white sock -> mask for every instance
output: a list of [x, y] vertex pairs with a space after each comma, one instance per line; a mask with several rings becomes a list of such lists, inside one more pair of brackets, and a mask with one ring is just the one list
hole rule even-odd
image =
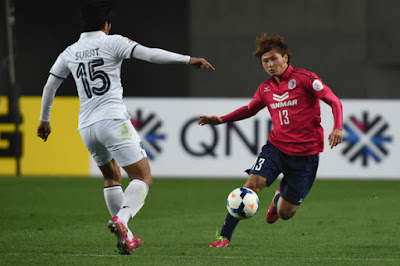
[[137, 179], [133, 179], [129, 184], [124, 193], [124, 199], [121, 208], [117, 214], [117, 215], [124, 225], [127, 227], [128, 222], [131, 218], [135, 216], [145, 203], [145, 199], [148, 193], [149, 189], [147, 185], [144, 181]]
[[121, 207], [123, 202], [124, 196], [124, 194], [121, 185], [114, 185], [116, 186], [105, 187], [104, 190], [104, 196], [106, 203], [106, 204], [111, 215], [111, 217], [113, 217], [117, 214]]

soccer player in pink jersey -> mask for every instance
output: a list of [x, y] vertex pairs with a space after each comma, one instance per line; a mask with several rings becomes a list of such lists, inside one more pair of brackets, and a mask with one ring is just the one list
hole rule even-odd
[[[319, 160], [319, 153], [323, 151], [324, 143], [323, 129], [320, 124], [320, 99], [331, 106], [334, 119], [334, 127], [328, 138], [330, 147], [332, 148], [342, 142], [342, 107], [341, 103], [328, 86], [326, 86], [316, 74], [303, 69], [293, 68], [291, 64], [291, 54], [288, 49], [286, 41], [279, 35], [268, 36], [265, 34], [257, 39], [257, 49], [254, 54], [271, 77], [259, 86], [252, 101], [248, 104], [224, 116], [201, 116], [198, 122], [201, 126], [208, 124], [215, 125], [242, 120], [253, 116], [265, 107], [267, 107], [273, 123], [273, 128], [254, 165], [249, 171], [249, 177], [244, 186], [253, 190], [257, 193], [266, 186], [270, 186], [277, 178], [279, 174], [284, 173], [280, 186], [276, 191], [266, 215], [266, 221], [272, 224], [280, 218], [286, 220], [291, 218], [310, 190], [315, 179]], [[239, 221], [228, 213], [224, 224], [216, 240], [210, 244], [210, 247], [223, 247], [228, 246], [235, 228]]]

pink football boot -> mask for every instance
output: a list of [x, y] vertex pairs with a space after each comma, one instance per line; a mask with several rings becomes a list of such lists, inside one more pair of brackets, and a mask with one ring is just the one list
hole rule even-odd
[[135, 252], [135, 248], [141, 245], [142, 242], [140, 238], [133, 236], [133, 240], [129, 240], [127, 235], [128, 231], [128, 230], [123, 224], [120, 220], [118, 216], [115, 216], [109, 220], [108, 227], [109, 228], [111, 232], [115, 234], [117, 238], [117, 247], [122, 255], [129, 255]]
[[216, 240], [208, 245], [211, 247], [225, 247], [229, 245], [229, 241], [228, 238], [226, 238], [222, 236], [217, 236]]

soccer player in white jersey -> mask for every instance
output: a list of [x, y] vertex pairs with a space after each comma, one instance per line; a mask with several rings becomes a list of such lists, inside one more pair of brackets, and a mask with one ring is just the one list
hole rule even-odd
[[[82, 32], [78, 41], [65, 49], [59, 56], [50, 71], [50, 75], [43, 89], [40, 123], [37, 129], [37, 135], [46, 141], [51, 131], [50, 122], [51, 107], [57, 90], [67, 76], [71, 73], [75, 81], [78, 92], [80, 103], [79, 123], [78, 128], [83, 141], [99, 167], [105, 179], [104, 195], [107, 206], [112, 217], [109, 221], [109, 228], [117, 237], [117, 246], [121, 254], [130, 254], [141, 244], [141, 240], [133, 235], [128, 226], [128, 221], [137, 214], [144, 204], [145, 199], [152, 184], [152, 178], [147, 156], [139, 136], [131, 123], [126, 107], [122, 99], [123, 89], [121, 84], [120, 75], [121, 64], [124, 59], [136, 58], [159, 64], [189, 64], [199, 68], [215, 70], [213, 66], [205, 59], [187, 56], [156, 48], [149, 48], [120, 35], [109, 35], [111, 24], [111, 1], [97, 0], [84, 2], [81, 11]], [[123, 167], [131, 181], [124, 192], [121, 187], [121, 177], [119, 166]]]

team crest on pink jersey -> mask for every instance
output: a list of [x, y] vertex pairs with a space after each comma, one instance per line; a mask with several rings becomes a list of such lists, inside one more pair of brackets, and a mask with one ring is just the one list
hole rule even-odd
[[314, 90], [319, 91], [321, 91], [324, 87], [321, 81], [317, 79], [313, 81], [312, 85], [314, 89]]
[[295, 79], [291, 79], [288, 84], [288, 88], [291, 90], [293, 90], [296, 86], [296, 80]]

